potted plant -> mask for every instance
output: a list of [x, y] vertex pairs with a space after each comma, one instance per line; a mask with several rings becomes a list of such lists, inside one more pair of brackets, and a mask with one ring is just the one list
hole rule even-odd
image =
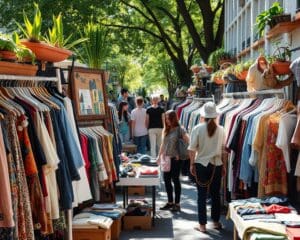
[[101, 25], [90, 22], [91, 23], [88, 23], [84, 29], [83, 33], [80, 34], [83, 39], [87, 39], [87, 41], [82, 42], [81, 47], [81, 51], [79, 52], [78, 53], [82, 61], [90, 67], [90, 68], [101, 69], [101, 67], [107, 57], [109, 53], [109, 45], [107, 44], [108, 30], [102, 27]]
[[34, 17], [31, 23], [25, 12], [23, 12], [25, 29], [20, 23], [16, 23], [23, 34], [26, 38], [26, 40], [22, 40], [21, 43], [28, 48], [32, 50], [36, 56], [36, 59], [45, 62], [59, 62], [64, 60], [71, 56], [72, 52], [68, 50], [50, 45], [44, 42], [42, 42], [43, 38], [41, 34], [42, 18], [40, 10], [38, 4], [35, 3], [34, 6], [35, 10], [34, 11]]
[[7, 35], [1, 34], [0, 37], [0, 58], [4, 60], [6, 60], [15, 61], [16, 59], [15, 48], [16, 50], [16, 45], [12, 39]]
[[278, 47], [274, 52], [272, 58], [272, 67], [274, 71], [277, 75], [286, 75], [290, 73], [290, 67], [289, 69], [291, 62], [290, 60], [291, 56], [291, 52], [289, 48], [290, 47]]
[[283, 14], [283, 8], [281, 7], [279, 2], [274, 2], [270, 8], [269, 9], [262, 12], [257, 16], [256, 21], [256, 25], [259, 36], [262, 37], [266, 26], [269, 25], [271, 29], [272, 28], [276, 25], [281, 22], [287, 22], [291, 21], [291, 15], [289, 14]]
[[221, 85], [225, 83], [222, 77], [223, 77], [224, 71], [225, 70], [220, 70], [216, 71], [216, 72], [212, 74], [211, 78], [215, 84]]
[[230, 62], [230, 63], [234, 62], [234, 58], [232, 54], [230, 52], [226, 52], [223, 48], [220, 48], [212, 53], [209, 57], [208, 61], [208, 65], [212, 66], [214, 70], [220, 69], [219, 68], [222, 64], [226, 62]]
[[245, 62], [242, 62], [235, 65], [234, 70], [236, 77], [240, 80], [245, 80], [247, 76], [248, 72], [248, 71], [250, 67], [254, 62], [255, 61], [251, 59]]
[[197, 64], [193, 64], [190, 68], [191, 71], [195, 74], [199, 73], [200, 69], [201, 71], [201, 66], [200, 66]]

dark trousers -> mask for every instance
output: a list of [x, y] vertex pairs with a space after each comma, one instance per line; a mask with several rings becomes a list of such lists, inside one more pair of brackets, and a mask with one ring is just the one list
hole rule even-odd
[[[197, 183], [198, 195], [198, 218], [199, 224], [203, 225], [207, 223], [206, 201], [208, 192], [209, 192], [211, 199], [211, 217], [214, 222], [218, 222], [220, 218], [221, 205], [220, 198], [220, 193], [222, 174], [222, 166], [216, 166], [214, 175], [211, 183], [209, 187], [205, 187], [201, 186]], [[202, 183], [207, 183], [211, 178], [213, 171], [214, 165], [210, 164], [206, 167], [200, 164], [196, 163], [196, 171], [197, 181], [200, 181]]]
[[134, 137], [134, 144], [137, 145], [137, 153], [144, 154], [146, 154], [147, 141], [148, 135], [146, 135], [144, 136]]
[[170, 172], [164, 172], [163, 175], [165, 186], [168, 198], [168, 202], [171, 203], [173, 202], [173, 188], [172, 181], [174, 185], [175, 197], [175, 204], [179, 204], [180, 203], [181, 187], [180, 178], [180, 174], [182, 162], [182, 160], [177, 160], [174, 158], [172, 158], [171, 161], [171, 165]]

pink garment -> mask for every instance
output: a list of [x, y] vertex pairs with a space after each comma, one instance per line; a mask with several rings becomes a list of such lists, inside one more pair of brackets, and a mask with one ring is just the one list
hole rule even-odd
[[1, 126], [0, 124], [0, 184], [0, 194], [1, 192], [0, 201], [0, 227], [13, 227], [14, 225], [12, 205], [11, 192], [9, 177], [8, 166], [5, 148], [3, 138]]
[[170, 172], [171, 166], [171, 158], [169, 156], [163, 155], [161, 158], [161, 163], [160, 161], [161, 169], [164, 172]]

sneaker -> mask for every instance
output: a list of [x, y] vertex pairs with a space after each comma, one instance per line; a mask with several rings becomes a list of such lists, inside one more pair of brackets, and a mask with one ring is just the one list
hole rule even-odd
[[160, 207], [160, 210], [169, 210], [173, 208], [174, 204], [167, 203], [162, 207]]
[[173, 212], [180, 212], [181, 210], [181, 209], [180, 205], [174, 204], [172, 209], [170, 210]]

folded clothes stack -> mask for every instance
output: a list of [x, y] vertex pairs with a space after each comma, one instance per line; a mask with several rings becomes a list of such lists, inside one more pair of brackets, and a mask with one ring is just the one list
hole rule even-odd
[[97, 228], [109, 229], [111, 226], [113, 222], [113, 221], [111, 218], [103, 216], [96, 215], [91, 213], [81, 213], [75, 216], [74, 216], [72, 224], [73, 229], [99, 229]]
[[118, 219], [125, 215], [126, 211], [126, 210], [120, 207], [119, 205], [115, 204], [94, 204], [91, 208], [87, 208], [82, 211], [85, 213], [90, 213], [95, 215], [100, 216], [108, 217], [114, 220]]

